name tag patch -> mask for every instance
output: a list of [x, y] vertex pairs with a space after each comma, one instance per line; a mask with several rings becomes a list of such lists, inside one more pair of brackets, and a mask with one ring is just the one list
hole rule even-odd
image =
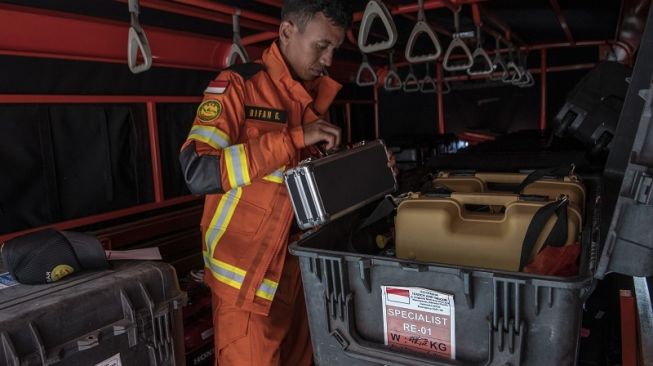
[[287, 116], [285, 111], [281, 110], [252, 106], [245, 106], [245, 114], [246, 118], [269, 122], [280, 123], [287, 123]]

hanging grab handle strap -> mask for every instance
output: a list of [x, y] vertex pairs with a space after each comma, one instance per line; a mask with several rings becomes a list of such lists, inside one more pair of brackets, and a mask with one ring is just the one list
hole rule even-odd
[[451, 91], [451, 87], [448, 81], [444, 80], [443, 79], [442, 85], [443, 85], [441, 94], [442, 93], [444, 95], [449, 94]]
[[513, 83], [519, 80], [523, 77], [523, 73], [516, 63], [513, 56], [513, 45], [514, 44], [510, 43], [509, 48], [509, 57], [510, 61], [507, 64], [507, 70], [506, 77], [501, 79], [504, 83]]
[[[494, 69], [492, 62], [487, 53], [482, 47], [481, 30], [482, 25], [479, 7], [477, 4], [472, 4], [473, 19], [476, 27], [476, 42], [477, 40], [476, 48], [472, 55], [472, 59], [473, 63], [471, 67], [467, 69], [467, 73], [472, 76], [477, 75], [486, 75], [491, 74]], [[479, 65], [480, 63], [482, 68], [474, 67]]]
[[495, 38], [495, 55], [492, 64], [493, 64], [493, 68], [495, 72], [500, 72], [499, 76], [491, 75], [488, 79], [495, 81], [501, 80], [506, 77], [507, 69], [506, 65], [500, 53], [500, 44], [501, 36]]
[[522, 72], [519, 68], [513, 61], [509, 61], [507, 64], [507, 70], [506, 77], [501, 80], [507, 83], [513, 83], [518, 80], [519, 80], [523, 77]]
[[526, 70], [524, 74], [525, 76], [525, 80], [519, 82], [514, 84], [521, 88], [532, 87], [535, 83], [534, 77], [530, 71]]
[[513, 85], [524, 88], [525, 87], [529, 87], [534, 85], [534, 79], [530, 71], [528, 71], [527, 64], [527, 56], [522, 60], [519, 54], [518, 59], [520, 64], [519, 68], [522, 73], [522, 77], [519, 79], [513, 82]]
[[433, 93], [437, 91], [437, 85], [434, 79], [430, 76], [429, 63], [426, 63], [426, 72], [425, 76], [420, 82], [420, 91], [423, 93]]
[[389, 54], [389, 61], [388, 72], [384, 80], [384, 90], [391, 91], [398, 90], [402, 88], [402, 83], [400, 78], [395, 69], [393, 62], [393, 50]]
[[[378, 80], [376, 73], [368, 61], [366, 54], [362, 54], [363, 59], [361, 64], [358, 70], [356, 78], [356, 84], [359, 86], [375, 86]], [[367, 71], [371, 76], [371, 80], [365, 81], [363, 78], [363, 74]]]
[[248, 55], [245, 49], [241, 43], [240, 33], [239, 18], [241, 10], [237, 9], [235, 13], [232, 15], [233, 25], [233, 42], [229, 53], [227, 59], [227, 67], [231, 66], [235, 64], [239, 57], [242, 63], [248, 63], [249, 59]]
[[[128, 34], [128, 66], [131, 72], [135, 74], [146, 71], [152, 66], [152, 55], [148, 40], [144, 31], [139, 24], [139, 5], [138, 0], [128, 0], [128, 7], [130, 14], [130, 26]], [[138, 64], [137, 61], [139, 50], [142, 55], [143, 60], [143, 64]]]
[[409, 72], [405, 79], [404, 78], [403, 87], [404, 92], [416, 92], [420, 90], [420, 86], [413, 69], [412, 64], [410, 64], [409, 67]]
[[[417, 22], [412, 31], [409, 37], [408, 44], [405, 50], [405, 58], [412, 63], [418, 63], [431, 61], [435, 61], [440, 55], [442, 51], [440, 42], [436, 34], [426, 21], [426, 18], [423, 5], [423, 0], [418, 0], [419, 9]], [[435, 53], [430, 54], [416, 55], [413, 54], [413, 48], [419, 35], [423, 33], [428, 36], [435, 48]]]
[[[361, 51], [368, 53], [380, 51], [392, 48], [395, 44], [398, 38], [398, 33], [394, 22], [390, 13], [383, 3], [376, 0], [370, 0], [367, 4], [363, 16], [358, 36], [358, 45]], [[368, 37], [374, 18], [380, 18], [385, 28], [389, 38], [389, 40], [367, 44]]]
[[[467, 70], [468, 75], [487, 75], [493, 73], [493, 66], [492, 62], [487, 53], [482, 47], [481, 42], [481, 29], [480, 25], [477, 25], [477, 46], [475, 50], [472, 55], [473, 65], [469, 68]], [[479, 69], [474, 70], [474, 66], [480, 63], [486, 65]]]
[[[446, 51], [443, 62], [443, 68], [448, 71], [453, 71], [466, 70], [470, 68], [473, 64], [473, 58], [471, 53], [468, 47], [462, 39], [461, 36], [462, 36], [459, 32], [459, 16], [460, 8], [454, 12], [454, 18], [455, 32], [453, 35], [453, 39]], [[450, 59], [452, 52], [455, 48], [460, 48], [463, 52], [466, 57], [466, 61], [460, 63], [452, 64], [450, 63]]]

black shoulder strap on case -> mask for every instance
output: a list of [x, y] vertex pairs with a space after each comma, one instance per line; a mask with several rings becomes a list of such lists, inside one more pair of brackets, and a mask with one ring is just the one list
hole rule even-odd
[[573, 164], [566, 164], [557, 167], [541, 169], [536, 170], [531, 173], [523, 180], [515, 191], [515, 193], [520, 193], [530, 184], [544, 177], [564, 177], [568, 175], [572, 172], [573, 168]]
[[386, 217], [394, 212], [396, 206], [392, 198], [387, 195], [377, 206], [369, 216], [360, 224], [356, 230], [359, 231], [367, 227], [381, 219]]
[[535, 214], [530, 223], [523, 241], [519, 268], [520, 272], [528, 262], [534, 246], [545, 226], [553, 214], [557, 214], [557, 219], [553, 227], [544, 243], [544, 246], [562, 247], [566, 242], [568, 234], [568, 222], [567, 211], [568, 201], [567, 197], [563, 197], [540, 208]]

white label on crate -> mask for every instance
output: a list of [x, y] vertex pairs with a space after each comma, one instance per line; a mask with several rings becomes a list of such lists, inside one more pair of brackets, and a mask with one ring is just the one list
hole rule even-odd
[[122, 366], [120, 355], [120, 353], [117, 354], [101, 362], [96, 364], [95, 366]]
[[384, 318], [384, 324], [385, 344], [395, 348], [455, 359], [455, 309], [453, 295], [416, 287], [382, 286], [382, 302]]
[[214, 332], [213, 328], [209, 328], [201, 333], [201, 336], [202, 340], [205, 340], [210, 337], [214, 334]]

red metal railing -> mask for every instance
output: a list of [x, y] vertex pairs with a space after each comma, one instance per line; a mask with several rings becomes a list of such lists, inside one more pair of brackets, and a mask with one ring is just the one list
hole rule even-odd
[[543, 131], [546, 129], [546, 122], [547, 114], [546, 116], [547, 93], [547, 82], [546, 78], [547, 70], [547, 49], [542, 49], [540, 55], [540, 63], [541, 81], [540, 90], [541, 94], [540, 117], [540, 130]]
[[438, 134], [445, 134], [445, 116], [444, 107], [443, 86], [445, 79], [443, 76], [443, 70], [442, 63], [438, 61], [436, 70], [437, 80], [437, 97], [438, 119]]
[[146, 103], [147, 117], [148, 133], [152, 168], [153, 180], [155, 202], [161, 202], [164, 200], [160, 153], [159, 150], [158, 125], [156, 111], [156, 106], [155, 102], [149, 101]]
[[199, 203], [202, 200], [198, 197], [192, 196], [185, 196], [170, 199], [156, 203], [149, 203], [109, 212], [66, 221], [20, 231], [0, 235], [0, 243], [11, 239], [18, 236], [45, 228], [56, 228], [60, 230], [68, 230], [111, 220], [136, 214], [195, 201]]
[[[4, 4], [0, 4], [0, 54], [118, 63], [127, 63], [127, 44], [129, 24], [91, 17]], [[218, 71], [225, 65], [226, 55], [231, 45], [230, 40], [152, 27], [144, 26], [151, 47], [154, 66], [161, 66]], [[250, 47], [249, 52], [252, 57], [259, 57], [263, 49], [256, 47]]]

